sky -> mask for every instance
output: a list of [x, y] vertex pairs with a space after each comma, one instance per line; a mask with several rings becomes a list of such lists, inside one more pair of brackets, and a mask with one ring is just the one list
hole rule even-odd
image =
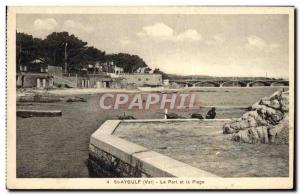
[[110, 14], [23, 14], [17, 16], [17, 31], [27, 33], [40, 38], [44, 38], [52, 32], [67, 31], [93, 46], [108, 53], [115, 53], [124, 52], [139, 55], [147, 63], [150, 68], [157, 68], [168, 73], [183, 75], [237, 76], [266, 76], [280, 78], [288, 78], [288, 33], [288, 15], [253, 15], [216, 15], [182, 14], [171, 15], [167, 14], [128, 14], [124, 15]]

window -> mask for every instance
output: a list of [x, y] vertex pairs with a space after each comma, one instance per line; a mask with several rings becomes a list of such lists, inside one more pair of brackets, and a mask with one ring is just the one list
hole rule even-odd
[[141, 78], [138, 78], [138, 81], [141, 81]]
[[146, 78], [146, 81], [149, 81], [149, 78]]

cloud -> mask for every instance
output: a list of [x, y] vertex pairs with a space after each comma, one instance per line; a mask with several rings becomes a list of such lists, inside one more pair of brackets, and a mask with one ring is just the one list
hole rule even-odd
[[171, 41], [175, 42], [182, 41], [200, 41], [202, 40], [202, 36], [194, 29], [188, 29], [181, 33], [177, 33], [170, 27], [163, 23], [155, 23], [155, 24], [148, 26], [143, 27], [143, 30], [137, 33], [138, 36], [142, 38], [147, 38], [145, 37], [151, 38], [157, 40]]
[[66, 31], [72, 34], [79, 35], [79, 36], [83, 34], [84, 33], [90, 33], [94, 32], [94, 27], [87, 25], [85, 25], [79, 22], [72, 20], [67, 20], [58, 23], [55, 18], [46, 18], [40, 19], [42, 18], [38, 18], [33, 21], [33, 22], [32, 26], [28, 26], [25, 31], [37, 37], [42, 38], [43, 38], [49, 34], [56, 31]]
[[247, 43], [245, 45], [246, 49], [250, 50], [263, 51], [268, 52], [272, 52], [278, 49], [281, 46], [277, 43], [269, 43], [263, 39], [257, 36], [253, 35], [247, 38]]
[[167, 39], [165, 40], [172, 38], [174, 35], [174, 30], [168, 26], [162, 23], [155, 23], [155, 24], [151, 26], [147, 26], [143, 27], [143, 32], [141, 32], [138, 34], [143, 36], [143, 35], [156, 38], [163, 39]]
[[90, 26], [86, 25], [83, 24], [79, 22], [75, 22], [74, 20], [66, 20], [64, 23], [62, 28], [67, 31], [70, 31], [75, 33], [79, 31], [80, 32], [85, 32], [90, 33], [94, 31], [94, 28]]
[[217, 45], [225, 42], [225, 38], [221, 35], [220, 34], [216, 34], [214, 35], [209, 39], [204, 42], [206, 45]]
[[189, 29], [185, 31], [177, 36], [176, 39], [180, 41], [190, 40], [191, 41], [198, 41], [202, 40], [202, 36], [195, 30], [193, 29]]
[[36, 19], [33, 24], [33, 29], [36, 31], [50, 31], [56, 29], [58, 25], [56, 20], [53, 18], [47, 18], [43, 19]]
[[37, 18], [29, 25], [24, 26], [23, 29], [18, 29], [18, 31], [28, 33], [34, 36], [35, 37], [41, 38], [45, 38], [49, 33], [55, 31], [57, 28], [58, 30], [59, 25], [55, 19], [53, 18]]

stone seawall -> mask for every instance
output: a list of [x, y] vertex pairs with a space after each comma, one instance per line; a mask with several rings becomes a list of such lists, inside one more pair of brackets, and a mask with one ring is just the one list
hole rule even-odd
[[89, 154], [88, 165], [89, 175], [92, 177], [97, 177], [101, 176], [110, 178], [113, 177], [149, 177], [151, 176], [141, 171], [141, 167], [137, 166], [139, 165], [133, 166], [108, 153], [92, 145], [90, 145], [89, 148]]
[[280, 90], [275, 93], [269, 97], [265, 97], [263, 98], [252, 106], [250, 111], [246, 113], [240, 118], [224, 125], [223, 128], [223, 134], [232, 134], [232, 138], [234, 141], [248, 143], [269, 143], [284, 144], [288, 144], [289, 124], [289, 92]]
[[[146, 148], [140, 145], [131, 142], [113, 135], [120, 123], [145, 122], [145, 120], [108, 120], [100, 126], [100, 128], [91, 135], [89, 147], [89, 157], [87, 165], [88, 165], [89, 173], [91, 177], [219, 177], [211, 173], [194, 167], [169, 157]], [[171, 121], [177, 121], [180, 119], [166, 120], [157, 120], [148, 120], [148, 122], [153, 123]], [[195, 121], [192, 119], [183, 119], [189, 121]]]

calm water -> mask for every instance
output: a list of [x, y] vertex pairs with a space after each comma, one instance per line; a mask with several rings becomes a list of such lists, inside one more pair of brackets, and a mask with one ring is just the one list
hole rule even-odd
[[[85, 163], [88, 157], [88, 147], [90, 135], [106, 120], [111, 119], [117, 119], [117, 115], [122, 115], [123, 111], [102, 111], [98, 105], [99, 95], [85, 95], [88, 101], [86, 102], [64, 103], [66, 102], [37, 104], [18, 106], [18, 108], [56, 110], [62, 110], [63, 115], [60, 117], [43, 117], [17, 118], [17, 177], [44, 177], [48, 178], [63, 177], [88, 177], [88, 171]], [[270, 95], [279, 88], [214, 88], [208, 89], [206, 88], [201, 91], [196, 92], [198, 99], [202, 104], [200, 105], [210, 106], [214, 105], [221, 106], [241, 106], [246, 107], [251, 105], [262, 97]], [[230, 109], [228, 110], [217, 110], [217, 118], [223, 118], [240, 117], [244, 110], [236, 109]], [[150, 112], [141, 111], [137, 112], [125, 112], [139, 119], [152, 118], [163, 118], [162, 114], [154, 111]], [[204, 114], [208, 109], [201, 109], [200, 112]], [[188, 116], [188, 113], [178, 113], [183, 116]]]

